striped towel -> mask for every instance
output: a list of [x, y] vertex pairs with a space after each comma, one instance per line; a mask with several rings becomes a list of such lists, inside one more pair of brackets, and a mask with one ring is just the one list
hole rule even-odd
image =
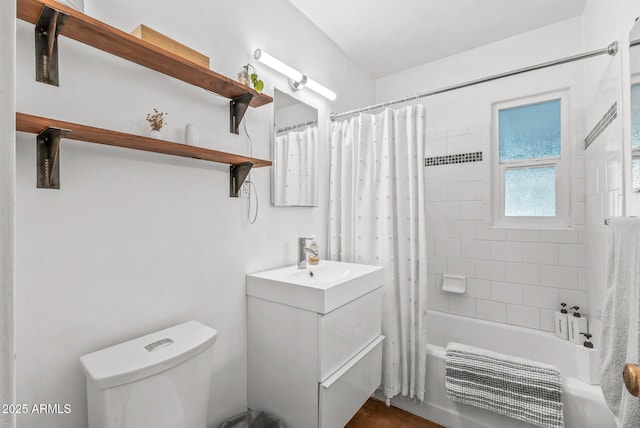
[[564, 426], [563, 419], [562, 387], [559, 370], [554, 366], [526, 359], [515, 357], [452, 342], [446, 347], [446, 374], [445, 383], [449, 398], [456, 401], [485, 409], [541, 427], [557, 428]]

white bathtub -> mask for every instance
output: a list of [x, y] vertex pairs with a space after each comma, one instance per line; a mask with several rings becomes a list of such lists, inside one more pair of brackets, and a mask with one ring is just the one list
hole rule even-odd
[[[393, 405], [450, 428], [527, 428], [531, 425], [482, 409], [454, 402], [447, 398], [444, 382], [445, 376], [445, 348], [448, 342], [456, 342], [475, 346], [507, 354], [531, 359], [555, 365], [559, 368], [563, 381], [563, 395], [565, 428], [616, 428], [614, 418], [605, 403], [600, 387], [587, 384], [576, 377], [575, 362], [575, 344], [559, 339], [553, 334], [531, 329], [464, 317], [433, 311], [428, 312], [429, 338], [426, 381], [427, 387], [424, 403], [397, 397], [391, 400]], [[385, 399], [378, 390], [376, 397]]]

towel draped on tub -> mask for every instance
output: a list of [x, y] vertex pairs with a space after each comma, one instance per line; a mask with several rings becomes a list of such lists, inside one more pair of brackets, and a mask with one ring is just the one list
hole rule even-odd
[[559, 370], [554, 366], [535, 361], [502, 354], [475, 347], [451, 342], [446, 348], [446, 372], [445, 383], [449, 398], [455, 401], [485, 409], [541, 427], [556, 428], [563, 427], [562, 383]]

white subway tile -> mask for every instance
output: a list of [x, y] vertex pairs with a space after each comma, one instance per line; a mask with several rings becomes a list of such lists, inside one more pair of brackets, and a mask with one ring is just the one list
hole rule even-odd
[[555, 243], [577, 243], [578, 241], [577, 230], [540, 230], [540, 241], [544, 242]]
[[575, 202], [574, 223], [577, 226], [581, 226], [585, 224], [586, 222], [586, 206], [585, 202]]
[[457, 182], [461, 181], [461, 164], [451, 164], [447, 165], [444, 165], [442, 169], [439, 171], [439, 178], [438, 182], [445, 183]]
[[427, 201], [431, 202], [440, 201], [448, 201], [448, 185], [445, 183], [428, 183], [426, 189]]
[[476, 277], [480, 279], [485, 279], [499, 281], [505, 281], [505, 262], [500, 261], [482, 260], [476, 260]]
[[578, 290], [585, 291], [586, 289], [586, 268], [578, 268]]
[[476, 299], [476, 316], [477, 318], [491, 321], [502, 322], [502, 323], [506, 322], [506, 303], [497, 302], [486, 300]]
[[435, 291], [437, 292], [428, 292], [427, 299], [428, 299], [427, 304], [428, 309], [438, 311], [444, 312], [448, 312], [448, 296], [442, 292]]
[[449, 135], [448, 140], [448, 154], [457, 154], [466, 153], [474, 151], [474, 135], [471, 133], [463, 133], [465, 134]]
[[430, 292], [434, 292], [440, 289], [441, 289], [442, 279], [442, 275], [438, 274], [429, 273], [428, 276], [428, 291]]
[[430, 238], [448, 238], [447, 225], [448, 220], [443, 220], [441, 219], [437, 220], [428, 220], [427, 229], [427, 236]]
[[436, 274], [443, 274], [447, 272], [447, 257], [442, 257], [432, 256], [428, 258], [428, 272]]
[[507, 304], [507, 323], [509, 324], [537, 329], [540, 329], [540, 309], [527, 306]]
[[481, 299], [490, 300], [491, 298], [491, 282], [487, 280], [484, 280], [472, 278], [468, 278], [466, 283], [467, 287], [467, 296]]
[[492, 241], [491, 244], [491, 259], [496, 260], [518, 262], [522, 261], [522, 243], [518, 242], [498, 241]]
[[559, 244], [559, 264], [566, 266], [585, 267], [586, 257], [586, 249], [585, 245], [579, 244]]
[[558, 289], [550, 287], [545, 287], [525, 285], [523, 288], [523, 302], [525, 305], [534, 307], [555, 310], [559, 310]]
[[574, 290], [558, 290], [559, 294], [559, 301], [567, 303], [567, 307], [577, 306], [581, 307], [580, 308], [579, 312], [584, 313], [586, 312], [586, 292], [582, 291]]
[[507, 229], [506, 239], [509, 241], [538, 242], [540, 238], [539, 239], [540, 234], [539, 230], [527, 229]]
[[489, 184], [483, 184], [485, 183], [481, 184], [481, 188], [477, 196], [478, 196], [477, 199], [482, 201], [486, 204], [490, 204], [491, 200], [491, 185]]
[[448, 274], [453, 275], [459, 276], [463, 276], [467, 278], [475, 277], [475, 260], [471, 259], [455, 258], [448, 258]]
[[491, 205], [488, 203], [483, 202], [482, 207], [483, 212], [482, 213], [482, 222], [485, 224], [490, 225], [492, 222], [492, 214]]
[[506, 303], [523, 304], [523, 287], [518, 284], [499, 282], [492, 281], [491, 286], [491, 300]]
[[585, 200], [585, 180], [582, 178], [576, 178], [578, 179], [574, 179], [574, 200], [584, 202]]
[[490, 249], [490, 245], [491, 241], [473, 240], [461, 240], [461, 256], [465, 258], [484, 259], [491, 259]]
[[460, 218], [460, 202], [454, 201], [448, 201], [446, 202], [432, 202], [426, 205], [427, 207], [431, 206], [432, 218], [433, 219], [452, 220]]
[[472, 182], [473, 181], [482, 181], [484, 174], [484, 172], [487, 167], [484, 163], [478, 162], [471, 163], [466, 163], [461, 165], [465, 166], [459, 170], [459, 180]]
[[493, 229], [486, 225], [481, 222], [476, 222], [476, 239], [485, 240], [506, 240], [506, 231], [503, 229]]
[[540, 329], [546, 331], [551, 332], [555, 332], [555, 311], [547, 309], [540, 309]]
[[449, 312], [455, 314], [472, 317], [476, 317], [475, 299], [468, 297], [449, 295], [448, 298], [449, 299], [448, 306]]
[[465, 220], [482, 220], [483, 216], [483, 209], [481, 201], [461, 201], [459, 209], [460, 209], [459, 218]]
[[535, 243], [527, 242], [522, 244], [523, 260], [528, 263], [545, 264], [558, 264], [559, 257], [558, 256], [559, 251], [558, 244], [542, 243]]
[[585, 165], [584, 156], [576, 156], [576, 162], [572, 165], [573, 167], [573, 175], [580, 178], [585, 177]]
[[447, 222], [447, 229], [448, 237], [452, 238], [471, 239], [475, 238], [475, 222], [468, 220], [455, 220]]
[[537, 264], [519, 263], [506, 263], [506, 280], [509, 282], [535, 285], [539, 284], [539, 267]]
[[427, 255], [430, 256], [434, 256], [435, 254], [435, 240], [432, 238], [427, 238]]
[[540, 285], [544, 286], [568, 289], [577, 289], [577, 268], [573, 267], [542, 265], [540, 267]]
[[469, 182], [459, 182], [455, 183], [447, 183], [447, 196], [448, 200], [453, 201], [472, 201], [476, 200], [476, 192], [475, 183]]
[[446, 136], [444, 137], [439, 137], [429, 138], [426, 143], [425, 148], [425, 153], [427, 157], [440, 156], [447, 154], [447, 140]]
[[461, 247], [460, 240], [456, 239], [436, 239], [436, 256], [455, 257], [461, 257]]

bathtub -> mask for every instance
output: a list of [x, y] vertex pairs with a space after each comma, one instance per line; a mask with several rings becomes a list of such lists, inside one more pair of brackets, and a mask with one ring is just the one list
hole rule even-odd
[[[454, 402], [447, 397], [444, 381], [445, 377], [445, 348], [448, 342], [456, 342], [475, 346], [506, 354], [532, 359], [557, 366], [561, 373], [563, 385], [564, 420], [566, 428], [616, 428], [614, 418], [605, 403], [600, 387], [587, 384], [576, 377], [575, 360], [576, 345], [568, 341], [558, 339], [554, 334], [531, 329], [475, 319], [433, 311], [428, 312], [428, 336], [429, 340], [427, 360], [425, 403], [400, 397], [393, 398], [391, 402], [395, 406], [450, 428], [529, 428], [534, 426], [479, 408]], [[375, 396], [384, 400], [383, 395], [378, 391]]]

